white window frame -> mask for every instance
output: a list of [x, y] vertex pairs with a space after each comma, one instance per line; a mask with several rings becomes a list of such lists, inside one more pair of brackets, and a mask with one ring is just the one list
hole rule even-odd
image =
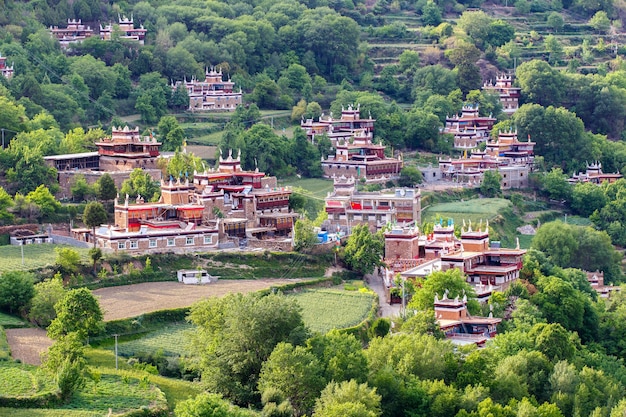
[[139, 245], [138, 246], [138, 241], [134, 240], [131, 240], [130, 243], [130, 249], [138, 249]]
[[185, 244], [189, 246], [190, 245], [194, 245], [195, 242], [194, 237], [188, 237], [190, 236], [186, 237], [186, 241]]
[[126, 249], [126, 242], [118, 242], [118, 250], [121, 249]]
[[167, 238], [167, 246], [170, 247], [176, 246], [175, 239], [176, 238]]
[[213, 242], [213, 236], [211, 235], [205, 235], [204, 238], [204, 244], [212, 244]]
[[156, 248], [158, 246], [157, 241], [156, 239], [149, 239], [149, 248]]

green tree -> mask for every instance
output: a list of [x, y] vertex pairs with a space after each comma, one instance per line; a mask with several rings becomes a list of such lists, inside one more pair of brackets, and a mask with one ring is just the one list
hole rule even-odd
[[422, 9], [422, 21], [425, 25], [438, 26], [442, 21], [442, 15], [441, 11], [437, 5], [434, 1], [431, 0], [426, 2]]
[[538, 60], [531, 61], [522, 63], [516, 70], [516, 79], [522, 89], [522, 94], [526, 103], [535, 103], [544, 106], [548, 106], [552, 105], [557, 106], [561, 104], [565, 91], [565, 78], [563, 74], [550, 66], [547, 62]]
[[365, 383], [359, 384], [354, 380], [339, 382], [331, 382], [324, 389], [316, 403], [313, 416], [318, 417], [377, 417], [381, 415], [381, 396], [377, 394], [375, 388], [371, 388]]
[[34, 191], [32, 191], [26, 195], [26, 201], [34, 204], [39, 208], [42, 218], [48, 218], [57, 212], [61, 207], [61, 205], [47, 187], [43, 185], [39, 185]]
[[77, 272], [80, 265], [80, 254], [74, 249], [66, 247], [58, 247], [54, 249], [57, 254], [57, 257], [55, 263], [59, 268], [63, 272], [67, 274], [72, 274]]
[[531, 244], [531, 248], [539, 250], [547, 256], [547, 260], [555, 265], [565, 268], [571, 267], [589, 271], [601, 270], [605, 272], [607, 281], [618, 281], [622, 278], [617, 266], [621, 258], [616, 252], [611, 243], [611, 239], [605, 231], [598, 231], [591, 228], [566, 224], [559, 221], [543, 224], [537, 232]]
[[85, 288], [69, 290], [65, 295], [55, 306], [55, 310], [57, 315], [48, 328], [48, 336], [53, 339], [58, 339], [73, 332], [77, 332], [80, 338], [84, 339], [91, 335], [99, 334], [103, 326], [103, 314], [96, 298], [92, 295], [91, 291]]
[[[455, 267], [444, 272], [440, 271], [434, 272], [428, 276], [422, 284], [415, 289], [415, 293], [408, 305], [407, 309], [428, 310], [432, 310], [435, 296], [442, 298], [447, 291], [447, 298], [463, 297], [464, 293], [469, 299], [473, 297], [474, 291], [468, 283], [460, 270]], [[477, 306], [470, 301], [467, 306], [474, 310]]]
[[101, 203], [97, 202], [89, 202], [85, 207], [83, 214], [83, 221], [86, 226], [92, 229], [93, 248], [96, 248], [97, 241], [96, 239], [95, 228], [107, 223], [108, 219], [108, 216], [104, 207]]
[[84, 346], [82, 342], [82, 335], [77, 332], [72, 332], [60, 337], [48, 350], [44, 356], [42, 365], [45, 370], [52, 373], [60, 391], [61, 397], [64, 401], [68, 401], [73, 395], [78, 390], [84, 385], [84, 372], [86, 362], [84, 358]]
[[28, 305], [34, 294], [34, 276], [30, 273], [18, 271], [3, 272], [0, 276], [0, 310], [13, 314], [17, 312]]
[[84, 176], [79, 174], [74, 177], [74, 181], [70, 188], [71, 193], [74, 201], [81, 202], [87, 198], [95, 193], [94, 188], [88, 184]]
[[547, 36], [544, 40], [544, 45], [546, 50], [549, 54], [548, 62], [553, 65], [559, 64], [562, 58], [563, 54], [563, 47], [556, 37], [552, 34]]
[[564, 24], [564, 20], [561, 14], [557, 12], [551, 12], [548, 16], [546, 21], [549, 27], [551, 27], [554, 31], [556, 33], [563, 29]]
[[419, 184], [423, 183], [423, 176], [421, 172], [416, 167], [407, 165], [402, 168], [400, 173], [400, 177], [398, 181], [398, 185], [405, 187], [410, 187], [412, 188]]
[[154, 180], [150, 174], [139, 168], [135, 168], [131, 173], [128, 179], [123, 182], [121, 190], [121, 193], [128, 195], [132, 198], [139, 196], [143, 197], [149, 201], [157, 201], [160, 196], [160, 186], [158, 182]]
[[107, 172], [100, 177], [96, 183], [97, 198], [102, 201], [108, 201], [112, 200], [116, 197], [117, 193], [117, 188], [113, 179]]
[[603, 209], [607, 202], [607, 198], [602, 188], [592, 183], [578, 183], [573, 187], [571, 199], [571, 207], [579, 214], [586, 217], [590, 216], [594, 211]]
[[254, 412], [234, 406], [217, 394], [209, 393], [203, 393], [178, 403], [175, 409], [175, 415], [179, 417], [252, 417], [256, 415]]
[[453, 355], [453, 348], [450, 342], [443, 340], [438, 340], [431, 335], [402, 333], [392, 337], [376, 338], [371, 341], [366, 353], [371, 374], [375, 375], [380, 372], [392, 371], [396, 378], [408, 380], [415, 376], [421, 379], [443, 379], [446, 372], [447, 362]]
[[544, 354], [550, 361], [554, 362], [562, 360], [571, 360], [576, 352], [575, 338], [559, 323], [546, 324], [546, 323], [535, 324], [531, 330], [529, 336], [534, 339], [538, 351]]
[[173, 151], [182, 149], [183, 142], [185, 137], [185, 133], [174, 116], [162, 116], [157, 127], [160, 139], [163, 144], [162, 149], [165, 151]]
[[362, 274], [368, 274], [373, 272], [374, 268], [381, 265], [384, 248], [383, 238], [381, 233], [372, 234], [367, 225], [358, 225], [353, 227], [344, 250], [345, 261], [352, 269]]
[[31, 301], [28, 318], [31, 322], [40, 327], [46, 328], [56, 316], [56, 312], [53, 306], [64, 296], [65, 292], [60, 274], [56, 274], [53, 278], [45, 280], [34, 285], [34, 295]]
[[500, 182], [501, 180], [501, 176], [498, 171], [493, 170], [489, 170], [484, 172], [482, 181], [480, 187], [480, 192], [486, 197], [492, 198], [501, 195], [501, 186]]
[[275, 294], [266, 296], [233, 294], [219, 299], [208, 299], [192, 305], [189, 320], [199, 328], [192, 336], [192, 350], [202, 374], [202, 380], [211, 391], [220, 393], [238, 404], [258, 403], [259, 399], [257, 385], [263, 362], [267, 360], [277, 344], [281, 342], [296, 344], [301, 343], [306, 335], [299, 308], [294, 300]]
[[413, 149], [423, 148], [430, 151], [434, 151], [438, 149], [438, 144], [440, 137], [439, 129], [442, 124], [436, 115], [421, 109], [415, 108], [408, 113], [407, 122], [405, 129], [405, 137], [404, 142], [408, 148]]
[[309, 219], [305, 218], [301, 218], [296, 220], [294, 227], [294, 239], [295, 243], [294, 248], [296, 251], [300, 251], [308, 249], [318, 243], [317, 235], [314, 230], [313, 224]]
[[610, 28], [611, 24], [610, 20], [607, 15], [606, 11], [600, 10], [594, 14], [589, 21], [588, 24], [592, 27], [597, 31], [601, 33], [607, 33]]
[[571, 198], [572, 188], [571, 184], [567, 181], [567, 177], [563, 172], [561, 168], [553, 168], [550, 172], [546, 173], [540, 179], [542, 190], [549, 198], [556, 200], [568, 200]]
[[6, 191], [5, 189], [0, 186], [0, 224], [9, 224], [13, 222], [14, 216], [9, 210], [14, 206], [14, 202], [10, 195]]
[[262, 395], [269, 389], [278, 389], [289, 401], [297, 417], [309, 413], [312, 409], [316, 399], [324, 387], [326, 382], [322, 375], [322, 367], [316, 357], [303, 346], [294, 346], [289, 343], [279, 343], [268, 358], [263, 364], [259, 378], [259, 390]]
[[337, 382], [354, 379], [358, 382], [363, 382], [367, 379], [368, 369], [367, 361], [361, 344], [354, 335], [341, 333], [339, 330], [334, 329], [324, 335], [318, 334], [307, 340], [307, 348], [318, 360], [321, 365], [326, 382], [331, 381]]

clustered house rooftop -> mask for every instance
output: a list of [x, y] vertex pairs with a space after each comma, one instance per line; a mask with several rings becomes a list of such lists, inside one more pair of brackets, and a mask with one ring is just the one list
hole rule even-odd
[[405, 188], [399, 188], [389, 192], [361, 192], [357, 190], [355, 177], [344, 177], [334, 178], [334, 191], [328, 194], [325, 200], [325, 210], [328, 214], [328, 218], [324, 225], [328, 231], [344, 231], [347, 235], [355, 225], [366, 224], [371, 230], [375, 231], [390, 224], [408, 224], [420, 222], [421, 195], [419, 189]]
[[110, 174], [119, 189], [124, 181], [129, 178], [131, 172], [136, 168], [140, 168], [149, 173], [154, 180], [160, 180], [162, 176], [161, 170], [157, 166], [157, 159], [160, 154], [159, 150], [161, 145], [154, 137], [140, 135], [138, 127], [133, 128], [125, 127], [112, 127], [111, 137], [106, 137], [95, 143], [98, 151], [72, 154], [45, 156], [44, 160], [48, 166], [53, 167], [57, 170], [58, 179], [60, 187], [59, 196], [66, 197], [71, 194], [70, 189], [77, 175], [82, 175], [89, 184], [93, 184], [105, 173]]
[[342, 108], [341, 119], [333, 119], [332, 115], [328, 117], [321, 116], [317, 123], [310, 119], [301, 121], [301, 126], [314, 144], [316, 135], [325, 135], [330, 139], [335, 151], [335, 155], [322, 156], [321, 163], [325, 178], [329, 178], [354, 176], [359, 179], [364, 179], [368, 182], [385, 182], [391, 179], [398, 179], [403, 165], [402, 155], [397, 158], [384, 156], [386, 147], [381, 143], [377, 144], [373, 142], [374, 124], [375, 120], [370, 117], [366, 119], [360, 119], [360, 106]]
[[7, 58], [8, 57], [3, 57], [1, 53], [0, 54], [0, 72], [5, 78], [10, 79], [14, 74], [14, 68], [13, 64], [9, 67], [6, 62]]
[[[498, 241], [489, 242], [489, 228], [488, 221], [483, 228], [482, 221], [474, 231], [470, 222], [467, 227], [464, 221], [460, 233], [460, 238], [456, 237], [454, 223], [450, 218], [447, 223], [440, 220], [434, 224], [432, 233], [423, 234], [415, 224], [402, 227], [394, 226], [384, 234], [385, 244], [385, 254], [384, 259], [385, 267], [384, 282], [388, 292], [388, 301], [392, 302], [389, 290], [394, 286], [394, 277], [399, 275], [402, 279], [417, 281], [425, 279], [433, 272], [457, 268], [466, 276], [467, 280], [474, 288], [479, 302], [487, 302], [492, 292], [496, 290], [502, 291], [518, 278], [522, 265], [522, 259], [526, 252], [518, 247], [514, 249], [501, 248]], [[495, 318], [477, 322], [467, 321], [453, 326], [447, 322], [440, 322], [442, 328], [450, 338], [458, 333], [475, 333], [479, 328], [481, 335], [485, 328], [479, 327], [469, 331], [468, 324], [486, 323], [490, 333], [495, 330]], [[467, 317], [466, 302], [447, 300], [445, 296], [439, 303], [442, 311], [455, 311], [455, 321]], [[435, 307], [437, 312], [437, 301]]]
[[205, 80], [198, 80], [194, 77], [189, 80], [178, 81], [170, 85], [174, 91], [181, 86], [185, 88], [189, 97], [189, 111], [234, 111], [236, 107], [242, 104], [242, 90], [234, 91], [234, 83], [229, 79], [224, 82], [223, 77], [222, 70], [213, 67], [205, 69]]
[[[240, 152], [235, 159], [231, 150], [225, 159], [220, 155], [218, 168], [194, 173], [193, 179], [161, 181], [161, 199], [154, 203], [147, 203], [139, 196], [132, 203], [127, 196], [122, 203], [116, 198], [115, 211], [115, 224], [103, 226], [96, 230], [97, 245], [107, 251], [123, 251], [136, 253], [201, 251], [216, 248], [241, 247], [291, 250], [293, 245], [291, 235], [297, 214], [289, 210], [290, 189], [277, 186], [276, 178], [267, 176], [258, 170], [248, 171], [242, 169]], [[90, 230], [76, 230], [77, 238], [91, 242]]]
[[502, 74], [497, 76], [495, 82], [492, 80], [484, 83], [482, 90], [487, 92], [491, 92], [498, 94], [501, 105], [502, 103], [503, 112], [508, 115], [511, 115], [519, 109], [519, 100], [521, 93], [521, 88], [513, 86], [513, 77], [510, 75]]
[[440, 132], [444, 134], [452, 134], [454, 137], [454, 143], [453, 148], [461, 150], [470, 150], [478, 147], [480, 143], [486, 142], [496, 119], [490, 116], [479, 116], [479, 104], [471, 105], [463, 105], [460, 116], [458, 114], [446, 118], [445, 128]]
[[595, 184], [600, 185], [604, 182], [612, 183], [623, 177], [623, 175], [619, 173], [604, 173], [602, 170], [602, 165], [599, 161], [591, 164], [587, 163], [586, 170], [584, 173], [580, 172], [577, 174], [573, 174], [571, 178], [568, 179], [568, 183], [575, 184], [579, 182], [589, 182]]
[[485, 151], [472, 150], [468, 158], [467, 150], [458, 159], [440, 157], [438, 178], [464, 184], [479, 186], [482, 181], [485, 171], [492, 170], [498, 171], [501, 176], [501, 188], [506, 189], [527, 187], [529, 174], [532, 170], [534, 161], [534, 150], [535, 142], [531, 142], [530, 137], [524, 142], [518, 140], [517, 130], [498, 131], [498, 137], [487, 141]]

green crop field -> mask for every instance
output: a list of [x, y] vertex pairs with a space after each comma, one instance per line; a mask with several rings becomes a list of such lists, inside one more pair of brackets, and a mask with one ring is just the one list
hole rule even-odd
[[139, 339], [118, 343], [118, 353], [122, 356], [131, 357], [140, 352], [147, 353], [152, 353], [161, 349], [166, 356], [183, 356], [186, 352], [186, 333], [190, 332], [195, 326], [187, 323], [178, 323], [166, 326], [156, 331], [150, 333]]
[[303, 292], [289, 296], [295, 298], [303, 310], [302, 313], [304, 323], [313, 331], [325, 333], [332, 329], [337, 328], [339, 329], [353, 326], [364, 320], [367, 316], [372, 306], [374, 295], [357, 291], [347, 291], [331, 289], [320, 289], [318, 290], [307, 290]]
[[422, 214], [422, 222], [433, 222], [438, 220], [440, 216], [444, 218], [453, 218], [455, 223], [459, 224], [464, 220], [468, 221], [470, 220], [475, 224], [481, 220], [485, 221], [494, 219], [499, 215], [501, 211], [510, 208], [511, 204], [508, 200], [496, 198], [486, 198], [484, 199], [475, 199], [464, 201], [435, 204], [426, 208]]
[[47, 376], [43, 373], [39, 372], [37, 367], [30, 365], [8, 361], [4, 361], [0, 363], [0, 396], [10, 397], [27, 396], [42, 392], [50, 392], [56, 390], [56, 386], [50, 377]]
[[[23, 245], [24, 258], [24, 262], [22, 263], [21, 247], [12, 245], [8, 246], [0, 246], [0, 258], [3, 262], [0, 262], [0, 273], [9, 271], [20, 270], [29, 270], [47, 267], [53, 265], [57, 257], [55, 250], [56, 247], [65, 247], [62, 245], [44, 244]], [[85, 263], [89, 262], [88, 253], [88, 249], [83, 248], [71, 247], [81, 255], [81, 260]]]
[[166, 401], [164, 393], [157, 387], [147, 380], [139, 380], [122, 371], [121, 375], [102, 374], [101, 379], [96, 385], [93, 380], [87, 378], [84, 388], [74, 395], [71, 402], [61, 407], [63, 409], [71, 409], [100, 412], [106, 414], [110, 408], [114, 414], [150, 406], [166, 407]]

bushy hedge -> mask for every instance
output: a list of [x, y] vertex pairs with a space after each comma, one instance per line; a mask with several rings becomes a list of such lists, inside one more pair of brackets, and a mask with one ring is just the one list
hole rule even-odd
[[0, 361], [7, 361], [11, 359], [10, 354], [10, 348], [7, 341], [6, 334], [3, 327], [0, 326]]
[[31, 396], [18, 396], [14, 397], [10, 396], [0, 396], [0, 407], [15, 408], [53, 408], [56, 406], [61, 404], [60, 390], [38, 393]]
[[369, 329], [377, 318], [378, 312], [379, 302], [378, 297], [374, 297], [370, 310], [367, 317], [360, 323], [354, 326], [348, 328], [340, 329], [339, 328], [339, 332], [343, 334], [351, 334], [355, 336], [360, 341], [365, 344], [369, 341]]

